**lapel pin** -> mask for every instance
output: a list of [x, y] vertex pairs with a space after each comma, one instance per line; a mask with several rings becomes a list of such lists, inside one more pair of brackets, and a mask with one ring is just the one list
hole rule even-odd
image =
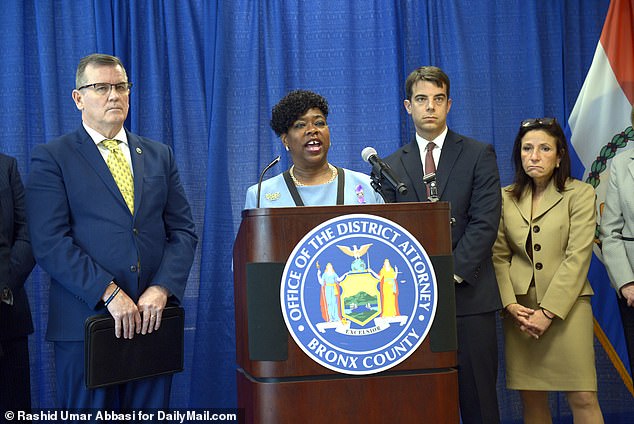
[[265, 193], [265, 198], [270, 201], [274, 201], [279, 200], [279, 199], [281, 196], [280, 192], [272, 192], [270, 193]]

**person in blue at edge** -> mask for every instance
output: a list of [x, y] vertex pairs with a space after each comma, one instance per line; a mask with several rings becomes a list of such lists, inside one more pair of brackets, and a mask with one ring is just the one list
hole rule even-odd
[[[115, 337], [130, 339], [160, 330], [162, 313], [167, 303], [182, 301], [197, 242], [190, 206], [181, 184], [172, 149], [168, 146], [131, 133], [123, 127], [129, 108], [130, 84], [123, 63], [113, 55], [93, 54], [81, 59], [78, 65], [72, 98], [82, 115], [82, 125], [75, 131], [35, 147], [32, 152], [31, 170], [26, 188], [27, 218], [36, 262], [51, 276], [47, 338], [54, 343], [58, 406], [67, 410], [85, 409], [95, 417], [97, 411], [129, 411], [168, 408], [172, 376], [166, 375], [95, 389], [86, 389], [84, 371], [84, 321], [92, 315], [110, 313], [115, 321]], [[120, 189], [107, 163], [118, 161], [118, 170], [132, 179]]]
[[[333, 166], [328, 161], [328, 153], [330, 146], [330, 131], [327, 123], [328, 111], [328, 104], [325, 98], [313, 92], [304, 90], [296, 90], [290, 92], [273, 107], [272, 112], [271, 127], [280, 138], [286, 149], [290, 154], [293, 164], [287, 171], [263, 182], [261, 189], [260, 207], [314, 206], [319, 205], [384, 203], [382, 198], [371, 186], [370, 177], [361, 173]], [[255, 208], [257, 204], [257, 184], [249, 188], [246, 196], [245, 209]]]

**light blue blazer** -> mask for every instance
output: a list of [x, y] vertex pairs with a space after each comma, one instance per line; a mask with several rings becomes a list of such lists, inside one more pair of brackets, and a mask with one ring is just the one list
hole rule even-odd
[[[343, 169], [345, 174], [344, 197], [344, 205], [385, 203], [383, 199], [371, 186], [371, 180], [369, 176], [359, 172]], [[282, 173], [262, 182], [260, 197], [260, 208], [285, 207], [295, 206], [292, 196], [286, 185]], [[332, 183], [313, 186], [303, 186], [297, 187], [299, 193], [305, 206], [336, 205], [338, 176]], [[257, 208], [257, 184], [248, 188], [244, 209]]]

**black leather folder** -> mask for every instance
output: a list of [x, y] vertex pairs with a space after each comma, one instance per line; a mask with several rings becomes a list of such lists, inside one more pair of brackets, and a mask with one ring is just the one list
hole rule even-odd
[[155, 376], [179, 372], [183, 370], [184, 341], [184, 311], [182, 307], [174, 306], [169, 306], [164, 309], [160, 329], [147, 335], [135, 334], [133, 339], [116, 338], [114, 330], [114, 319], [109, 315], [96, 315], [87, 319], [85, 323], [85, 372], [87, 388], [97, 388]]

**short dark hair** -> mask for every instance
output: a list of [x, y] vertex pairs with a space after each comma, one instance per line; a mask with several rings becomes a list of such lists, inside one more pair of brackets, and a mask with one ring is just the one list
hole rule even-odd
[[449, 78], [440, 68], [433, 66], [422, 66], [410, 73], [406, 80], [405, 85], [406, 99], [411, 100], [413, 92], [413, 87], [416, 82], [421, 81], [428, 81], [436, 84], [437, 87], [441, 88], [446, 85], [446, 92], [448, 99], [450, 95], [450, 82]]
[[309, 90], [295, 90], [290, 92], [284, 97], [273, 107], [270, 125], [274, 132], [279, 136], [287, 132], [294, 122], [303, 115], [310, 109], [315, 108], [319, 109], [327, 119], [328, 113], [328, 101], [322, 96]]
[[79, 63], [77, 68], [76, 75], [76, 88], [78, 88], [85, 84], [84, 74], [85, 70], [88, 65], [103, 66], [120, 66], [127, 78], [127, 73], [123, 64], [120, 59], [114, 56], [103, 54], [92, 54], [82, 58]]
[[553, 118], [540, 118], [542, 119], [527, 120], [531, 122], [525, 126], [524, 122], [520, 127], [515, 139], [512, 154], [512, 160], [515, 170], [514, 182], [511, 190], [514, 198], [519, 199], [526, 187], [533, 184], [532, 178], [526, 174], [522, 166], [521, 153], [521, 146], [523, 137], [530, 131], [541, 130], [547, 133], [555, 139], [557, 152], [560, 158], [559, 167], [556, 167], [551, 178], [554, 179], [556, 189], [561, 193], [565, 188], [566, 183], [571, 176], [571, 162], [566, 137], [563, 130], [558, 122]]

